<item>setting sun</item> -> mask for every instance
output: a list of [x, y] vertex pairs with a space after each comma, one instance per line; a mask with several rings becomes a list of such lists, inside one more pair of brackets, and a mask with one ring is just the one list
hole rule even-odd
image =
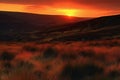
[[60, 10], [56, 10], [58, 11], [64, 15], [69, 16], [76, 16], [77, 12], [77, 10], [73, 9], [58, 9]]

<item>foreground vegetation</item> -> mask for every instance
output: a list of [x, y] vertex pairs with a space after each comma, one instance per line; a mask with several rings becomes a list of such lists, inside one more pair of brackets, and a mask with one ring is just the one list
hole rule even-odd
[[17, 43], [19, 42], [13, 43], [7, 43], [5, 42], [0, 44], [0, 80], [120, 80], [120, 40], [118, 39], [114, 39], [116, 40], [107, 40], [95, 41], [83, 42], [85, 41], [77, 42], [64, 42], [44, 43], [32, 42], [24, 43]]

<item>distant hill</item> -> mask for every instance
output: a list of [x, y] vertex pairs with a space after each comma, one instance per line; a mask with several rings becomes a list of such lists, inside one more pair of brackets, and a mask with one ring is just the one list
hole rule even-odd
[[11, 30], [19, 32], [20, 30], [20, 32], [29, 31], [37, 30], [40, 31], [54, 26], [62, 25], [68, 23], [78, 22], [79, 21], [86, 20], [89, 18], [81, 18], [73, 17], [72, 19], [68, 19], [66, 16], [54, 15], [44, 15], [40, 14], [42, 15], [36, 14], [27, 13], [17, 12], [10, 12], [0, 11], [0, 31], [2, 30], [3, 32], [3, 30], [7, 31]]
[[110, 16], [106, 16], [93, 19], [85, 21], [78, 22], [64, 25], [60, 28], [59, 26], [57, 29], [50, 30], [46, 32], [49, 34], [50, 37], [50, 32], [52, 37], [50, 40], [53, 41], [73, 41], [88, 40], [94, 40], [107, 39], [120, 38], [120, 15], [114, 15]]
[[28, 38], [24, 36], [28, 36], [29, 38], [28, 34], [26, 35], [26, 33], [30, 32], [34, 33], [35, 32], [39, 32], [43, 31], [48, 30], [57, 26], [60, 25], [72, 23], [85, 20], [87, 20], [90, 18], [85, 18], [71, 17], [71, 19], [67, 18], [66, 16], [54, 15], [43, 15], [27, 13], [18, 12], [14, 12], [0, 11], [0, 40], [10, 40], [8, 41], [13, 40], [17, 40], [21, 39], [19, 40], [23, 39], [23, 37], [27, 39], [28, 39]]
[[69, 41], [94, 40], [107, 39], [120, 38], [120, 15], [105, 16], [97, 18], [92, 19], [86, 18], [73, 18], [72, 21], [70, 21], [65, 19], [65, 16], [56, 16], [44, 15], [30, 14], [26, 13], [10, 12], [0, 12], [0, 41], [35, 41], [44, 42], [61, 41]]

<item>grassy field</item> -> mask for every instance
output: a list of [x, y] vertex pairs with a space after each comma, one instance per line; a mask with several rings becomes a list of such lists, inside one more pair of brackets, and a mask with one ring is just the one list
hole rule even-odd
[[2, 42], [0, 44], [0, 80], [120, 80], [120, 41], [119, 39], [115, 39], [113, 40], [107, 40], [93, 41], [89, 41], [83, 42], [85, 41], [71, 42], [59, 42], [49, 43], [29, 42], [23, 43], [22, 41], [21, 43], [15, 42], [14, 43]]

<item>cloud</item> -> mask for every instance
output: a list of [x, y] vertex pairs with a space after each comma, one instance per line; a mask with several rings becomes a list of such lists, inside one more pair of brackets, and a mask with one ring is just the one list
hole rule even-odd
[[79, 3], [83, 4], [96, 7], [106, 9], [113, 9], [117, 10], [115, 9], [120, 10], [120, 0], [75, 0], [75, 2], [81, 4]]
[[80, 5], [76, 7], [79, 8], [79, 6], [81, 7], [81, 5], [84, 5], [85, 8], [85, 6], [89, 7], [101, 9], [106, 9], [111, 10], [109, 9], [113, 10], [111, 9], [116, 10], [120, 10], [120, 3], [119, 5], [120, 1], [120, 0], [0, 0], [0, 3], [9, 3], [18, 4], [22, 4], [37, 5], [45, 5], [52, 6], [56, 4], [60, 5], [62, 3], [73, 3], [74, 5], [70, 7], [74, 7], [76, 5]]
[[[57, 8], [64, 8], [68, 9], [70, 8], [75, 9], [84, 10], [83, 12], [91, 11], [91, 15], [92, 13], [94, 16], [94, 12], [96, 14], [116, 14], [120, 13], [120, 0], [0, 0], [0, 3], [7, 3], [12, 4], [27, 5], [26, 8], [26, 10], [33, 11], [31, 10], [38, 12], [38, 9], [40, 14], [40, 12], [47, 13], [48, 13], [54, 12], [55, 14], [54, 9]], [[99, 13], [96, 12], [100, 11], [99, 12]], [[46, 12], [45, 11], [46, 9]]]

